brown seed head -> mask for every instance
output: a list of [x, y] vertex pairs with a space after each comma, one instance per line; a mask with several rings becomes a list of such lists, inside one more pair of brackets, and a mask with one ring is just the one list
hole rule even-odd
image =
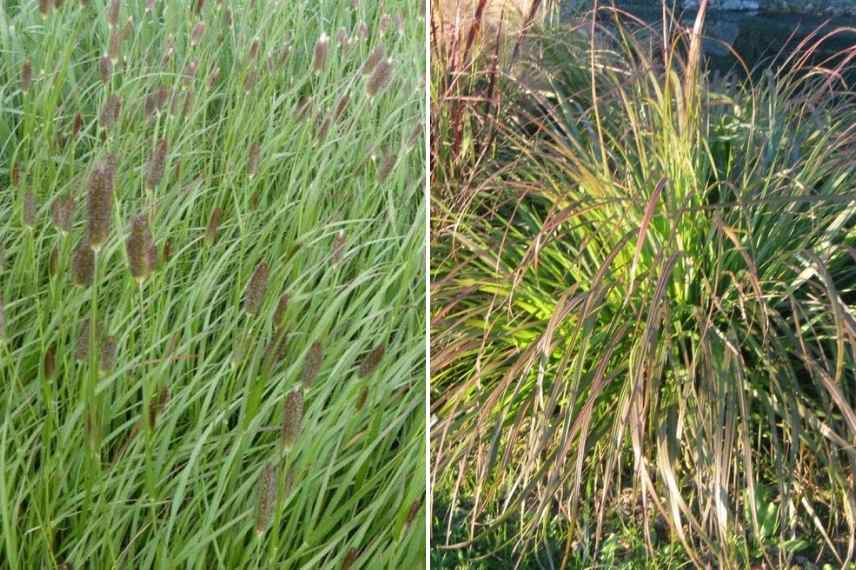
[[83, 124], [83, 119], [81, 113], [77, 112], [75, 115], [74, 120], [72, 126], [72, 136], [77, 137], [82, 128]]
[[53, 5], [52, 0], [39, 0], [39, 9], [42, 15], [42, 16], [46, 17], [49, 13]]
[[107, 17], [108, 25], [111, 29], [116, 27], [118, 23], [120, 15], [120, 0], [111, 0], [108, 11]]
[[21, 70], [21, 79], [20, 77], [22, 91], [27, 92], [30, 88], [32, 84], [32, 64], [30, 60], [26, 60], [22, 65]]
[[281, 437], [283, 448], [287, 451], [293, 447], [297, 440], [301, 432], [304, 409], [304, 400], [302, 390], [299, 386], [287, 394], [283, 407], [283, 420], [281, 432]]
[[43, 358], [43, 371], [45, 378], [49, 378], [53, 377], [56, 369], [56, 344], [54, 343], [47, 348]]
[[341, 259], [347, 244], [347, 241], [344, 230], [340, 230], [334, 238], [331, 257], [333, 264], [338, 263]]
[[205, 4], [205, 0], [197, 0], [194, 4], [193, 11], [197, 14], [201, 13], [203, 9]]
[[191, 46], [193, 47], [198, 46], [205, 32], [206, 27], [204, 21], [200, 21], [195, 24], [191, 32]]
[[88, 359], [90, 344], [90, 319], [87, 318], [83, 320], [79, 329], [75, 352], [75, 358], [79, 361], [84, 362]]
[[332, 121], [333, 117], [329, 114], [317, 117], [317, 134], [318, 138], [322, 140], [326, 138], [330, 128], [332, 125]]
[[253, 178], [257, 172], [258, 163], [259, 161], [261, 148], [259, 143], [253, 143], [249, 148], [248, 158], [247, 163], [247, 173], [249, 178]]
[[182, 73], [183, 79], [184, 84], [187, 86], [191, 85], [196, 76], [197, 71], [198, 67], [198, 63], [194, 60], [187, 63], [184, 68]]
[[422, 501], [420, 498], [416, 498], [410, 506], [406, 520], [406, 526], [409, 528], [412, 524], [420, 510], [422, 506]]
[[156, 426], [158, 417], [166, 407], [170, 398], [170, 392], [168, 386], [162, 386], [159, 390], [157, 396], [151, 401], [149, 407], [148, 420], [150, 428], [154, 430]]
[[163, 263], [167, 263], [172, 258], [173, 252], [173, 243], [171, 239], [167, 239], [164, 243], [162, 251], [162, 259]]
[[304, 362], [302, 381], [304, 388], [308, 390], [313, 384], [320, 370], [323, 358], [323, 352], [321, 342], [315, 341], [307, 352]]
[[273, 317], [273, 324], [276, 329], [281, 329], [284, 324], [285, 313], [286, 313], [289, 301], [289, 296], [287, 293], [283, 293], [280, 297]]
[[115, 364], [117, 341], [115, 336], [108, 336], [103, 339], [101, 349], [99, 364], [99, 369], [103, 372], [110, 372], [113, 368]]
[[309, 114], [313, 107], [313, 103], [311, 97], [305, 96], [299, 100], [295, 108], [295, 118], [298, 120], [302, 120]]
[[377, 64], [372, 72], [366, 85], [366, 92], [370, 97], [374, 97], [382, 91], [388, 84], [391, 78], [392, 72], [392, 63], [390, 59], [385, 59]]
[[266, 531], [270, 523], [277, 494], [277, 485], [275, 469], [273, 465], [269, 463], [265, 466], [260, 474], [259, 480], [257, 486], [257, 493], [258, 497], [256, 531], [257, 536], [261, 537]]
[[385, 53], [383, 45], [378, 44], [369, 55], [363, 65], [361, 70], [363, 75], [367, 75], [373, 72], [375, 68], [385, 57]]
[[260, 40], [256, 37], [252, 42], [249, 49], [248, 56], [249, 61], [255, 61], [258, 56], [260, 48]]
[[121, 34], [121, 40], [124, 41], [131, 37], [133, 34], [134, 29], [133, 24], [133, 19], [130, 15], [126, 21], [122, 29]]
[[379, 365], [385, 353], [386, 348], [384, 344], [380, 344], [367, 355], [363, 359], [360, 365], [358, 373], [360, 377], [366, 377], [372, 374]]
[[219, 207], [215, 207], [212, 211], [206, 230], [206, 235], [205, 239], [206, 243], [209, 247], [216, 242], [222, 217], [222, 211]]
[[191, 87], [185, 91], [184, 96], [184, 103], [182, 109], [182, 115], [186, 116], [190, 114], [193, 108], [193, 105], [195, 90]]
[[165, 67], [170, 64], [175, 53], [175, 41], [173, 36], [169, 35], [165, 41], [164, 46], [164, 52], [162, 58], [162, 63]]
[[219, 66], [216, 66], [209, 76], [208, 81], [208, 88], [213, 89], [219, 81], [221, 74], [221, 70]]
[[105, 55], [100, 58], [99, 63], [99, 72], [102, 83], [106, 84], [110, 82], [112, 76], [113, 68], [113, 64], [110, 58]]
[[71, 229], [72, 222], [75, 206], [74, 196], [70, 193], [65, 195], [57, 197], [52, 204], [52, 220], [55, 226], [64, 234], [68, 233]]
[[107, 98], [102, 108], [99, 118], [100, 125], [103, 129], [108, 130], [113, 126], [120, 116], [122, 104], [122, 99], [119, 95], [113, 94]]
[[339, 28], [336, 35], [338, 47], [342, 48], [347, 47], [349, 40], [348, 34], [346, 28]]
[[[139, 285], [150, 276], [155, 267], [157, 256], [151, 231], [146, 214], [140, 214], [133, 218], [131, 225], [131, 232], [126, 244], [130, 273]], [[154, 249], [154, 256], [151, 255]]]
[[269, 268], [266, 262], [260, 262], [257, 266], [246, 288], [244, 303], [244, 309], [248, 314], [257, 315], [262, 305], [268, 284], [269, 272]]
[[144, 100], [144, 114], [147, 119], [159, 113], [169, 99], [170, 91], [166, 86], [161, 86], [149, 93]]
[[118, 30], [114, 29], [111, 32], [109, 37], [108, 50], [107, 54], [114, 65], [119, 62], [121, 58], [122, 38], [122, 32]]
[[111, 219], [113, 192], [113, 182], [115, 171], [115, 160], [111, 155], [96, 164], [89, 178], [87, 199], [88, 227], [88, 242], [93, 251], [98, 251], [103, 244], [108, 239], [111, 225]]
[[72, 276], [73, 282], [76, 286], [86, 288], [92, 284], [94, 275], [95, 260], [93, 251], [86, 240], [82, 240], [73, 253], [72, 262]]
[[345, 92], [338, 100], [336, 104], [335, 111], [335, 118], [337, 121], [341, 120], [349, 105], [350, 101], [349, 95]]
[[24, 225], [25, 225], [31, 228], [35, 226], [36, 220], [37, 206], [35, 194], [32, 190], [29, 189], [24, 192], [23, 199], [22, 216]]
[[249, 94], [253, 89], [258, 79], [258, 73], [256, 69], [250, 69], [247, 73], [244, 80], [244, 91]]
[[329, 47], [329, 38], [326, 33], [322, 33], [316, 42], [314, 49], [313, 62], [313, 69], [317, 74], [325, 67], [328, 55]]
[[378, 170], [378, 180], [380, 184], [383, 184], [393, 170], [397, 159], [396, 155], [392, 152], [388, 150], [384, 155], [379, 169]]
[[168, 151], [168, 144], [166, 139], [162, 138], [158, 142], [155, 149], [146, 166], [146, 187], [151, 190], [157, 187], [164, 176], [166, 159]]
[[150, 13], [154, 11], [156, 6], [156, 0], [146, 0], [145, 7], [145, 12]]
[[361, 390], [358, 396], [355, 406], [358, 412], [364, 407], [368, 397], [369, 391], [367, 386], [364, 386]]

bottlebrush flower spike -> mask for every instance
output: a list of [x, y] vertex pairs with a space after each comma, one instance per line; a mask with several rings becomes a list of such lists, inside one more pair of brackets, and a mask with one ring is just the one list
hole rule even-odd
[[326, 33], [322, 33], [315, 45], [313, 59], [313, 69], [317, 74], [325, 67], [328, 55], [329, 47], [329, 38]]
[[206, 235], [205, 240], [207, 245], [210, 247], [216, 242], [222, 217], [222, 211], [219, 207], [215, 207], [212, 211], [206, 230]]
[[155, 267], [157, 260], [157, 253], [146, 215], [141, 214], [133, 218], [131, 225], [131, 232], [126, 244], [130, 273], [139, 285], [150, 276]]
[[305, 358], [302, 379], [302, 383], [305, 389], [311, 388], [320, 370], [323, 358], [323, 351], [321, 343], [316, 341], [310, 348], [307, 353]]
[[283, 420], [281, 432], [281, 437], [283, 448], [287, 451], [292, 448], [301, 432], [304, 409], [304, 400], [301, 388], [298, 387], [287, 394], [283, 407]]
[[258, 502], [257, 509], [257, 518], [255, 531], [258, 537], [261, 537], [266, 531], [271, 521], [272, 515], [277, 493], [277, 485], [275, 467], [271, 464], [266, 464], [260, 475], [257, 485]]
[[20, 78], [21, 88], [23, 92], [27, 92], [31, 88], [32, 82], [32, 64], [30, 60], [26, 60], [22, 65]]
[[360, 365], [358, 373], [360, 377], [366, 377], [372, 374], [379, 365], [385, 354], [386, 348], [384, 344], [380, 344], [367, 355], [363, 359]]
[[72, 279], [74, 284], [79, 287], [86, 288], [92, 284], [94, 275], [95, 261], [94, 254], [89, 244], [86, 240], [81, 240], [73, 254], [71, 266], [72, 270]]
[[161, 181], [165, 171], [165, 166], [168, 149], [168, 144], [166, 140], [162, 138], [158, 142], [155, 149], [146, 166], [146, 189], [153, 190]]
[[378, 63], [371, 74], [366, 85], [366, 91], [369, 97], [374, 97], [382, 91], [388, 84], [391, 78], [392, 72], [392, 63], [389, 58]]
[[269, 275], [269, 266], [264, 262], [260, 262], [256, 268], [248, 284], [245, 294], [244, 305], [244, 309], [248, 314], [257, 315], [263, 302], [267, 288]]
[[93, 251], [97, 252], [108, 238], [111, 226], [113, 183], [115, 168], [115, 163], [112, 155], [97, 163], [90, 176], [88, 183], [87, 207], [88, 215], [88, 242]]
[[59, 229], [61, 233], [66, 234], [71, 230], [72, 219], [74, 214], [75, 202], [74, 196], [70, 194], [57, 197], [52, 204], [52, 220], [55, 226]]

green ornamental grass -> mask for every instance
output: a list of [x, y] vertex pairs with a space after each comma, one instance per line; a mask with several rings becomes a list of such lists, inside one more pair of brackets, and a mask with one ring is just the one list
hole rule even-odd
[[[0, 507], [0, 568], [415, 568], [424, 560], [424, 276], [423, 157], [424, 19], [415, 2], [90, 0], [38, 2], [9, 0], [0, 7]], [[391, 55], [383, 81], [366, 78], [363, 65], [378, 48]], [[387, 152], [397, 159], [382, 177], [378, 158]]]

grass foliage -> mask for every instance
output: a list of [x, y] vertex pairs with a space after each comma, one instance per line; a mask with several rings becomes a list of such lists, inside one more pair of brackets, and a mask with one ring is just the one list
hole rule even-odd
[[423, 160], [424, 19], [416, 2], [143, 1], [8, 1], [0, 9], [0, 547], [2, 568], [413, 568], [424, 559], [424, 469], [424, 275]]
[[[807, 62], [822, 38], [810, 37], [783, 68], [743, 82], [710, 78], [701, 59], [704, 8], [692, 30], [668, 20], [662, 31], [619, 22], [611, 11], [583, 18], [575, 29], [548, 30], [537, 40], [546, 88], [521, 92], [515, 85], [499, 85], [510, 100], [492, 116], [459, 120], [489, 129], [494, 141], [476, 160], [444, 152], [443, 140], [454, 140], [452, 131], [431, 133], [434, 159], [452, 161], [468, 173], [433, 191], [432, 276], [432, 466], [437, 494], [450, 504], [445, 520], [435, 522], [434, 541], [456, 547], [478, 544], [480, 533], [515, 524], [497, 549], [508, 548], [518, 561], [558, 532], [564, 543], [544, 561], [545, 567], [573, 566], [581, 559], [597, 567], [620, 520], [636, 526], [646, 557], [655, 561], [666, 544], [681, 544], [681, 555], [697, 567], [742, 567], [760, 561], [778, 569], [804, 555], [844, 567], [856, 554], [856, 212], [856, 99], [838, 73], [856, 56], [854, 50], [814, 67]], [[461, 511], [466, 516], [467, 536], [452, 538]], [[435, 82], [445, 82], [444, 69], [434, 69]]]

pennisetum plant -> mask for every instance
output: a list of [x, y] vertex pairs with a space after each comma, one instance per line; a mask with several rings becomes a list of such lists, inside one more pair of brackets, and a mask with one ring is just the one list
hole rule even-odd
[[320, 371], [323, 358], [323, 349], [320, 341], [316, 341], [309, 348], [304, 359], [304, 363], [301, 381], [305, 390], [309, 390], [312, 386]]
[[273, 464], [267, 463], [260, 473], [256, 487], [257, 491], [257, 503], [255, 532], [257, 537], [260, 538], [264, 535], [270, 525], [277, 498], [277, 482], [276, 469]]
[[71, 231], [71, 227], [75, 205], [75, 200], [73, 194], [68, 194], [59, 196], [53, 200], [51, 209], [52, 221], [56, 228], [60, 231], [62, 235], [66, 235]]
[[313, 54], [313, 59], [312, 66], [313, 70], [316, 74], [321, 72], [324, 68], [327, 61], [329, 49], [329, 38], [326, 33], [322, 32], [315, 44]]
[[115, 160], [112, 156], [108, 157], [96, 163], [88, 179], [87, 196], [87, 227], [88, 243], [93, 252], [97, 253], [108, 239], [111, 225], [113, 195], [115, 167]]
[[91, 286], [93, 282], [95, 269], [95, 255], [87, 240], [83, 239], [79, 243], [72, 256], [71, 266], [72, 274], [72, 280], [75, 285], [82, 288], [87, 288]]
[[222, 209], [216, 206], [212, 211], [206, 229], [205, 240], [206, 246], [211, 247], [216, 243], [222, 218]]
[[97, 322], [98, 318], [99, 253], [109, 237], [111, 226], [116, 159], [113, 155], [109, 155], [96, 163], [89, 177], [87, 191], [87, 243], [91, 251], [91, 257], [82, 260], [86, 263], [92, 262], [89, 328], [89, 361], [90, 373], [84, 383], [84, 390], [86, 405], [88, 409], [87, 420], [92, 429], [93, 436], [91, 440], [92, 465], [89, 472], [90, 485], [94, 484], [94, 477], [100, 465], [100, 429], [96, 388], [99, 373], [98, 360], [98, 351], [94, 349], [98, 344]]
[[290, 301], [290, 297], [287, 293], [283, 293], [279, 299], [273, 317], [273, 327], [278, 331], [284, 327], [285, 323], [285, 315]]
[[251, 315], [257, 315], [263, 303], [268, 284], [269, 274], [269, 268], [268, 264], [264, 262], [260, 262], [257, 266], [246, 288], [243, 307], [245, 312]]
[[30, 60], [26, 60], [21, 66], [20, 79], [21, 90], [25, 93], [29, 91], [32, 85], [33, 73], [32, 67], [32, 63]]
[[386, 349], [386, 344], [380, 344], [364, 357], [360, 364], [358, 372], [359, 376], [364, 378], [370, 376], [377, 368], [385, 355]]
[[366, 83], [366, 93], [372, 98], [376, 96], [387, 86], [391, 79], [392, 75], [392, 59], [383, 59], [375, 65]]
[[282, 446], [285, 451], [289, 451], [294, 445], [301, 432], [304, 410], [304, 401], [302, 389], [298, 386], [289, 392], [286, 397], [283, 406], [283, 418], [281, 430], [281, 440]]
[[155, 270], [157, 263], [157, 250], [153, 239], [148, 220], [145, 214], [139, 214], [132, 219], [130, 235], [126, 243], [126, 248], [130, 273], [139, 287], [151, 274]]
[[164, 175], [168, 149], [168, 143], [165, 138], [161, 138], [157, 143], [153, 152], [146, 165], [145, 186], [147, 192], [152, 192], [160, 183]]

